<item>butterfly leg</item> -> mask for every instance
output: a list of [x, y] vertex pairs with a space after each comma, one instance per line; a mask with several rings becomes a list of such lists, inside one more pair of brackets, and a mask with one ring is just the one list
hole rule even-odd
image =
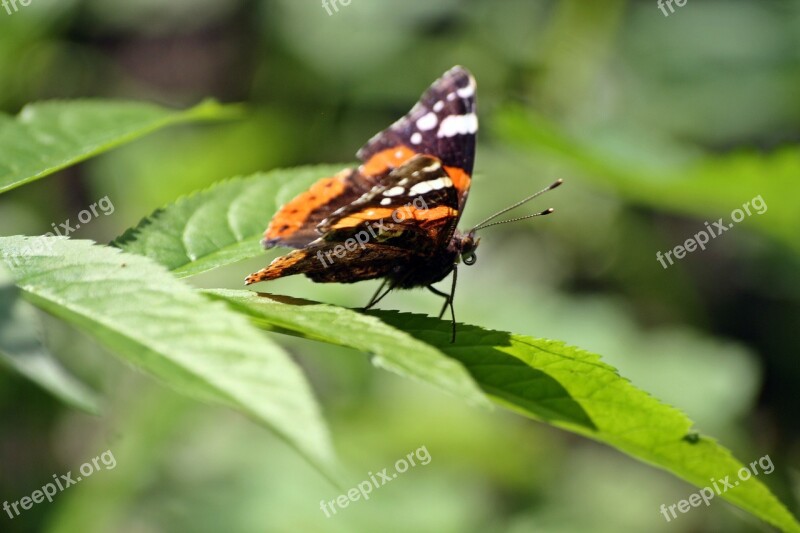
[[446, 299], [438, 317], [441, 319], [449, 305], [451, 310], [452, 334], [451, 343], [455, 343], [456, 331], [456, 323], [453, 302], [457, 279], [457, 266], [454, 264], [453, 273], [453, 277], [450, 295], [437, 289], [431, 285], [427, 286], [430, 291]]
[[439, 296], [444, 298], [445, 300], [444, 304], [438, 316], [441, 319], [448, 306], [450, 302], [450, 295], [444, 292], [437, 289], [434, 286], [430, 285], [426, 287], [433, 293]]
[[394, 285], [390, 285], [388, 289], [382, 294], [381, 293], [388, 282], [388, 278], [384, 278], [381, 284], [373, 295], [369, 302], [364, 309], [366, 310], [371, 308], [375, 305], [387, 295], [394, 287]]

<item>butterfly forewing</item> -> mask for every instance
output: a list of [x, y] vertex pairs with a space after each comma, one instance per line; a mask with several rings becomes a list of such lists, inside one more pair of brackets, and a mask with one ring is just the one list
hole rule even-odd
[[398, 247], [416, 249], [421, 253], [431, 248], [436, 249], [449, 239], [458, 221], [458, 192], [442, 164], [436, 157], [418, 155], [396, 169], [380, 184], [354, 202], [337, 210], [322, 222], [318, 228], [326, 240], [343, 241], [353, 233], [361, 231], [370, 223], [380, 222], [381, 234], [379, 240]]
[[358, 151], [357, 155], [364, 163], [360, 168], [365, 175], [380, 175], [397, 168], [417, 154], [425, 154], [435, 156], [440, 160], [459, 191], [459, 205], [462, 210], [465, 202], [473, 169], [478, 122], [476, 112], [476, 82], [465, 68], [457, 66], [448, 71], [429, 88], [409, 113], [375, 136]]

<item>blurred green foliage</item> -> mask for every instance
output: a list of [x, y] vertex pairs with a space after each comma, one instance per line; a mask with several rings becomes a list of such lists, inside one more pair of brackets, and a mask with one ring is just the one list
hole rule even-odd
[[[568, 183], [544, 201], [558, 210], [550, 219], [493, 229], [484, 236], [478, 265], [460, 272], [457, 308], [459, 321], [565, 341], [602, 354], [632, 382], [686, 412], [702, 432], [716, 435], [745, 461], [771, 454], [776, 470], [764, 480], [797, 515], [800, 328], [798, 144], [800, 137], [800, 4], [791, 1], [691, 2], [665, 18], [653, 1], [422, 1], [356, 0], [329, 16], [319, 3], [291, 1], [36, 0], [10, 16], [0, 8], [0, 110], [15, 114], [28, 102], [52, 98], [122, 97], [188, 108], [207, 96], [251, 106], [246, 120], [163, 132], [0, 197], [0, 235], [40, 235], [104, 195], [117, 206], [114, 216], [80, 229], [74, 236], [108, 242], [154, 209], [224, 178], [277, 167], [350, 160], [361, 143], [407, 110], [427, 84], [455, 63], [469, 67], [478, 78], [481, 129], [476, 175], [464, 226], [561, 176]], [[436, 391], [374, 370], [360, 353], [295, 339], [282, 339], [308, 371], [355, 482], [425, 444], [434, 460], [327, 520], [317, 503], [340, 493], [279, 441], [231, 412], [187, 402], [107, 357], [101, 346], [44, 315], [47, 348], [77, 375], [103, 392], [105, 412], [99, 419], [68, 410], [16, 374], [0, 372], [0, 500], [16, 500], [107, 448], [113, 450], [118, 464], [15, 519], [0, 518], [2, 531], [315, 531], [643, 531], [749, 531], [760, 527], [720, 500], [666, 523], [657, 508], [687, 497], [695, 489], [608, 449], [515, 417], [470, 408]], [[665, 270], [655, 258], [760, 193], [769, 208]], [[375, 285], [329, 286], [292, 278], [274, 282], [269, 291], [348, 305], [362, 305]], [[266, 256], [191, 278], [198, 286], [238, 288], [243, 275], [263, 266]], [[421, 291], [389, 296], [384, 306], [421, 312], [438, 310], [437, 299]]]

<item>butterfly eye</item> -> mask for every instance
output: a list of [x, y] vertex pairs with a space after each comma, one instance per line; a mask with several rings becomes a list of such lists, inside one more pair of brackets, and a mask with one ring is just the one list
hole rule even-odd
[[466, 265], [470, 266], [476, 263], [477, 259], [477, 258], [476, 254], [472, 253], [464, 257], [463, 260]]

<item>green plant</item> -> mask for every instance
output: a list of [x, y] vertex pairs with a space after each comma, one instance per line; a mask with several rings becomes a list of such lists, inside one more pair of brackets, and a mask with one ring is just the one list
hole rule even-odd
[[[339, 468], [318, 406], [301, 370], [278, 343], [257, 330], [262, 329], [350, 347], [367, 352], [377, 366], [431, 385], [479, 406], [499, 405], [526, 416], [609, 445], [703, 488], [711, 478], [734, 476], [743, 465], [712, 439], [694, 432], [689, 418], [635, 387], [597, 355], [557, 342], [459, 324], [458, 342], [450, 344], [449, 323], [419, 315], [382, 311], [365, 313], [339, 307], [245, 291], [194, 289], [180, 279], [262, 254], [258, 242], [264, 223], [280, 204], [337, 167], [323, 166], [281, 170], [228, 180], [158, 210], [108, 246], [58, 237], [0, 237], [0, 255], [8, 272], [0, 272], [0, 355], [14, 368], [75, 407], [96, 410], [96, 399], [45, 352], [30, 325], [31, 305], [83, 330], [123, 359], [185, 395], [235, 408], [274, 431], [335, 482]], [[180, 114], [144, 104], [84, 101], [27, 106], [16, 119], [0, 116], [0, 192], [18, 187], [146, 133], [178, 122], [225, 118], [234, 110], [210, 102]], [[800, 525], [761, 481], [753, 477], [722, 497], [783, 530], [800, 531]], [[541, 128], [529, 134], [563, 152], [578, 149]], [[587, 154], [576, 158], [588, 167], [602, 165]], [[509, 122], [506, 127], [529, 127]]]

